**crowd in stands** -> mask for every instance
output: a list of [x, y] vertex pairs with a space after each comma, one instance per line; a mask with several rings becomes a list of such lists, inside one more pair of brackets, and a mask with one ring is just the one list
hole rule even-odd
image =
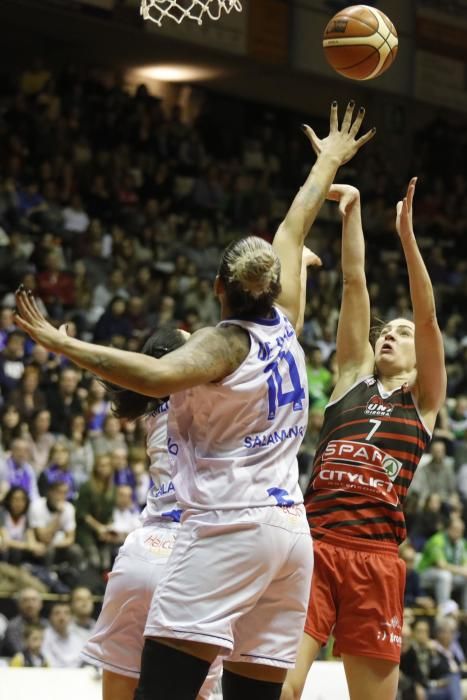
[[[100, 593], [120, 543], [136, 525], [149, 485], [143, 425], [115, 419], [105, 388], [97, 380], [31, 342], [15, 327], [13, 290], [21, 283], [34, 292], [41, 308], [54, 323], [67, 323], [68, 334], [137, 351], [152, 328], [168, 323], [192, 331], [218, 321], [218, 306], [211, 290], [220, 250], [229, 240], [252, 232], [269, 240], [312, 163], [314, 155], [299, 130], [300, 116], [205, 93], [197, 113], [188, 120], [179, 106], [169, 108], [142, 85], [131, 95], [114, 76], [70, 68], [54, 74], [39, 61], [18, 76], [1, 81], [0, 103], [0, 591], [15, 592], [27, 577], [44, 590], [65, 594], [84, 582]], [[467, 633], [453, 653], [445, 653], [448, 635], [457, 640], [467, 605], [467, 544], [463, 534], [467, 496], [467, 327], [463, 310], [467, 289], [467, 262], [458, 254], [467, 230], [466, 131], [455, 133], [442, 118], [415, 134], [412, 159], [404, 173], [375, 142], [339, 175], [361, 190], [366, 238], [368, 285], [375, 319], [410, 315], [408, 284], [394, 227], [395, 208], [410, 175], [417, 174], [416, 231], [434, 285], [446, 354], [449, 392], [431, 444], [411, 487], [406, 504], [409, 538], [402, 553], [408, 565], [407, 607], [432, 616], [417, 618], [411, 632], [409, 614], [403, 636], [408, 669], [415, 649], [420, 675], [401, 692], [403, 698], [444, 698], [431, 682], [440, 680], [426, 659], [427, 620], [457, 599], [456, 613], [436, 618], [436, 640], [429, 641], [429, 651], [445, 659], [457, 679], [464, 671]], [[300, 457], [302, 485], [306, 486], [326, 404], [336, 378], [335, 341], [340, 289], [340, 223], [336, 206], [327, 202], [314, 228], [310, 245], [323, 257], [323, 269], [310, 275], [303, 341], [307, 353], [310, 400], [309, 426]], [[40, 664], [41, 647], [54, 655], [54, 644], [73, 624], [67, 603], [52, 608], [43, 640], [37, 612], [16, 635], [16, 646], [9, 646], [10, 632], [4, 636], [2, 652], [21, 664], [20, 653]], [[68, 653], [73, 656], [74, 642], [70, 640]]]

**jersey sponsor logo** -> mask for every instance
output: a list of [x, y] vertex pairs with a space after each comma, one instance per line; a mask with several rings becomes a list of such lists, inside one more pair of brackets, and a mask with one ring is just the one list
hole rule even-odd
[[373, 395], [367, 403], [365, 411], [365, 415], [371, 416], [384, 417], [390, 417], [394, 409], [393, 405], [384, 401], [379, 395]]
[[402, 638], [400, 633], [401, 629], [401, 624], [398, 617], [394, 615], [389, 621], [381, 622], [381, 627], [386, 628], [377, 632], [376, 637], [378, 641], [386, 641], [391, 644], [395, 644], [397, 646], [401, 646]]
[[244, 446], [249, 449], [264, 447], [298, 437], [303, 438], [305, 430], [304, 426], [298, 426], [296, 425], [289, 428], [287, 428], [260, 435], [252, 435], [244, 437]]
[[149, 550], [152, 555], [162, 557], [168, 557], [174, 546], [176, 536], [173, 532], [167, 535], [152, 534], [144, 540], [144, 547]]
[[289, 494], [287, 490], [277, 487], [274, 487], [267, 489], [268, 495], [276, 499], [277, 505], [286, 507], [290, 507], [295, 504], [293, 499], [291, 499]]
[[161, 484], [157, 491], [155, 491], [154, 496], [156, 498], [160, 498], [169, 494], [171, 494], [175, 492], [175, 488], [172, 481], [170, 481]]
[[322, 458], [322, 462], [326, 462], [339, 463], [343, 461], [348, 462], [355, 462], [362, 465], [368, 465], [374, 468], [381, 468], [392, 481], [396, 479], [403, 465], [403, 463], [377, 447], [369, 443], [364, 443], [342, 440], [334, 440], [329, 443], [323, 453]]
[[[350, 491], [388, 503], [394, 506], [398, 506], [398, 496], [392, 480], [398, 473], [392, 457], [376, 447], [370, 444], [341, 440], [330, 441], [323, 454], [320, 469], [313, 482], [313, 489], [318, 489]], [[391, 466], [390, 471], [395, 475], [391, 478], [384, 465], [388, 459]]]

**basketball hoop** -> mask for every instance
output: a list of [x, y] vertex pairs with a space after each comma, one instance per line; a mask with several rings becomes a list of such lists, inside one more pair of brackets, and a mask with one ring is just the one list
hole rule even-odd
[[179, 24], [186, 19], [194, 21], [199, 25], [201, 25], [205, 17], [215, 21], [219, 20], [223, 13], [229, 14], [233, 10], [240, 12], [242, 11], [242, 4], [241, 0], [142, 0], [140, 12], [144, 20], [150, 20], [161, 26], [164, 19], [169, 19], [174, 21]]

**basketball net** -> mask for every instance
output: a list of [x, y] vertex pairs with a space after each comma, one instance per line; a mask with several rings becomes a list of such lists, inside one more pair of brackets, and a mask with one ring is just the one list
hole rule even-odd
[[194, 21], [201, 25], [205, 17], [215, 21], [219, 20], [223, 13], [229, 14], [233, 9], [238, 12], [242, 12], [242, 4], [241, 0], [142, 0], [141, 5], [141, 14], [144, 20], [150, 20], [161, 26], [164, 19], [169, 19], [174, 21], [179, 24], [186, 19]]

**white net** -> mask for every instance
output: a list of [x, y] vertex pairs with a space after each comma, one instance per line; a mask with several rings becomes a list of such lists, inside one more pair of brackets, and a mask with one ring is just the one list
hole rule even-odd
[[201, 25], [204, 18], [207, 17], [212, 20], [219, 20], [223, 13], [229, 13], [233, 10], [240, 12], [242, 11], [242, 4], [241, 0], [142, 0], [141, 5], [141, 13], [144, 19], [153, 21], [160, 26], [165, 19], [173, 20], [179, 24], [186, 19], [192, 20]]

